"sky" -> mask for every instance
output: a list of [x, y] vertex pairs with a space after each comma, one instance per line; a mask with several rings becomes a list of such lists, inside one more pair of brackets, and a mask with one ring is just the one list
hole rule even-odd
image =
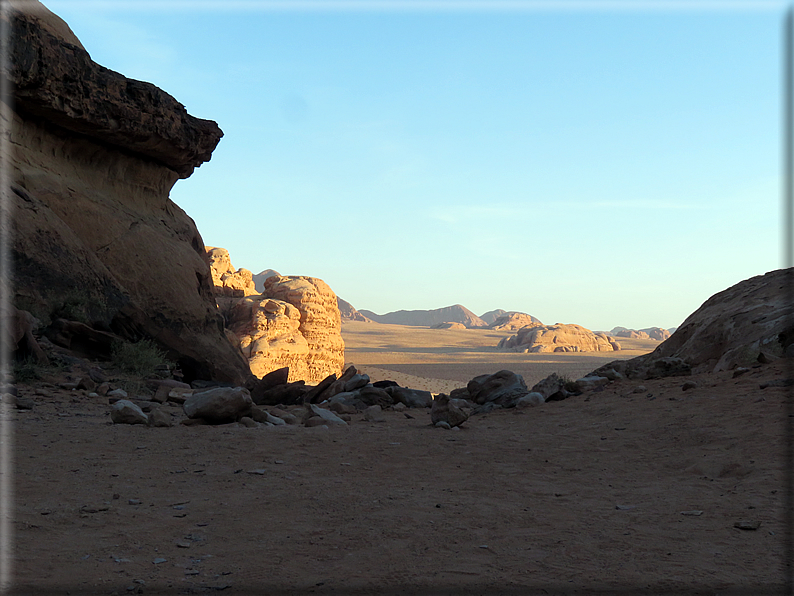
[[191, 115], [216, 121], [225, 134], [210, 160], [173, 188], [170, 197], [194, 219], [206, 244], [228, 248], [234, 267], [319, 277], [354, 307], [380, 313], [462, 304], [478, 315], [496, 308], [526, 312], [546, 323], [576, 323], [594, 330], [678, 326], [710, 296], [745, 279], [784, 267], [782, 209], [782, 39], [785, 4], [781, 2], [424, 2], [342, 2], [47, 0], [43, 3], [67, 22], [96, 62], [128, 77], [153, 82], [184, 104]]

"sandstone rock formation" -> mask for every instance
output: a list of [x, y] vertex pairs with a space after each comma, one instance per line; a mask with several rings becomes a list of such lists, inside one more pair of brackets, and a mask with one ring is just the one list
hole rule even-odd
[[500, 349], [522, 352], [571, 352], [612, 351], [620, 349], [620, 345], [609, 336], [603, 333], [595, 333], [581, 326], [573, 324], [556, 324], [554, 325], [538, 325], [522, 328], [517, 334], [501, 340], [497, 346]]
[[381, 315], [368, 310], [360, 310], [359, 312], [371, 320], [379, 323], [429, 327], [439, 323], [452, 322], [462, 323], [468, 328], [487, 327], [486, 323], [460, 304], [432, 310], [402, 310]]
[[206, 246], [205, 248], [209, 260], [214, 289], [217, 296], [225, 296], [240, 297], [259, 294], [255, 286], [252, 272], [243, 268], [236, 270], [232, 266], [228, 250], [216, 247]]
[[794, 356], [794, 322], [791, 317], [791, 304], [794, 293], [794, 269], [782, 269], [748, 279], [712, 296], [697, 310], [687, 318], [671, 337], [663, 342], [651, 353], [629, 360], [612, 362], [596, 370], [596, 375], [603, 369], [611, 368], [629, 378], [648, 378], [680, 374], [723, 371], [760, 362], [767, 362], [786, 355]]
[[623, 327], [615, 327], [609, 332], [611, 336], [617, 337], [637, 339], [649, 339], [649, 335], [645, 331], [640, 331]]
[[204, 244], [193, 221], [168, 196], [177, 179], [188, 177], [201, 163], [208, 161], [222, 134], [215, 122], [194, 118], [172, 97], [153, 85], [124, 77], [93, 62], [65, 24], [40, 4], [26, 2], [24, 12], [13, 9], [3, 14], [9, 28], [8, 53], [2, 74], [12, 86], [13, 112], [4, 112], [4, 134], [10, 135], [11, 154], [0, 156], [8, 165], [10, 177], [9, 209], [13, 225], [14, 305], [31, 312], [47, 326], [67, 304], [72, 315], [97, 328], [111, 331], [127, 339], [152, 338], [179, 363], [186, 377], [243, 382], [249, 374], [247, 363], [227, 339], [215, 305], [209, 268], [204, 256]]
[[258, 274], [252, 276], [255, 286], [257, 292], [260, 293], [264, 290], [264, 283], [267, 278], [275, 276], [280, 276], [280, 273], [272, 269], [267, 269], [262, 271]]
[[516, 331], [529, 326], [536, 326], [542, 324], [539, 319], [525, 313], [514, 312], [501, 315], [487, 326], [493, 330]]
[[659, 341], [664, 341], [670, 337], [672, 333], [669, 330], [657, 327], [652, 327], [639, 330], [641, 333], [645, 333], [651, 339]]
[[344, 320], [358, 321], [365, 322], [369, 322], [370, 320], [353, 307], [349, 302], [337, 297], [337, 302], [341, 318]]
[[341, 320], [335, 294], [326, 283], [317, 278], [300, 276], [272, 276], [266, 280], [263, 294], [230, 300], [227, 312], [228, 329], [237, 337], [244, 356], [248, 358], [252, 372], [260, 377], [283, 367], [289, 367], [289, 380], [317, 384], [331, 374], [341, 375], [344, 363], [344, 343], [341, 336]]

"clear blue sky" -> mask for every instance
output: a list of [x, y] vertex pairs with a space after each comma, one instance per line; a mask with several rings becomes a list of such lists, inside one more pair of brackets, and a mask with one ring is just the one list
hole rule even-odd
[[460, 303], [478, 314], [498, 308], [528, 312], [546, 323], [577, 323], [590, 328], [677, 326], [710, 296], [742, 280], [782, 266], [781, 165], [783, 3], [542, 3], [458, 4], [417, 2], [385, 3], [153, 2], [45, 0], [45, 5], [65, 19], [96, 62], [130, 77], [153, 82], [184, 104], [192, 115], [217, 121], [225, 134], [211, 160], [173, 188], [172, 199], [194, 218], [206, 244], [229, 249], [234, 267], [320, 277], [353, 306], [381, 313], [401, 309], [430, 309]]

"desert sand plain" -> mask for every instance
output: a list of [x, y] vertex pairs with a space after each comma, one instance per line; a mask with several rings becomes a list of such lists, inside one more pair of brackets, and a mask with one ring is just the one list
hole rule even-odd
[[[788, 576], [784, 455], [787, 388], [760, 385], [791, 376], [790, 361], [777, 361], [734, 378], [730, 372], [692, 376], [699, 386], [682, 392], [683, 378], [639, 382], [619, 380], [600, 391], [520, 410], [502, 410], [470, 418], [460, 429], [433, 428], [428, 410], [386, 411], [386, 422], [368, 422], [356, 415], [348, 426], [247, 428], [240, 425], [184, 426], [179, 406], [166, 406], [176, 424], [168, 429], [111, 424], [106, 401], [55, 386], [71, 374], [63, 370], [18, 389], [34, 408], [10, 412], [15, 441], [14, 594], [402, 594], [783, 594]], [[536, 355], [501, 353], [491, 348], [504, 334], [487, 331], [408, 329], [376, 324], [344, 323], [347, 360], [371, 375], [438, 392], [462, 385], [473, 376], [506, 368], [523, 374], [529, 386], [553, 371], [575, 378], [616, 357], [635, 353]], [[624, 342], [639, 354], [657, 344]]]

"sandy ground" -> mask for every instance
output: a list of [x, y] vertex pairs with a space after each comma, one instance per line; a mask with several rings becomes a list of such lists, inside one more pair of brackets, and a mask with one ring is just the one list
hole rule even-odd
[[[250, 428], [236, 425], [152, 428], [111, 424], [105, 401], [38, 383], [19, 387], [20, 394], [35, 401], [33, 411], [10, 411], [16, 447], [14, 594], [193, 594], [222, 592], [226, 594], [782, 594], [788, 569], [783, 457], [789, 388], [760, 388], [760, 383], [792, 376], [783, 362], [758, 367], [735, 379], [728, 373], [692, 377], [699, 387], [683, 392], [682, 377], [646, 382], [644, 392], [634, 393], [637, 382], [616, 382], [601, 391], [521, 410], [505, 410], [471, 418], [458, 431], [432, 428], [428, 409], [386, 413], [386, 422], [370, 423], [355, 415], [349, 426]], [[473, 340], [468, 347], [439, 339], [435, 345], [393, 346], [386, 352], [346, 331], [349, 359], [370, 371], [398, 366], [418, 378], [422, 372], [434, 371], [427, 388], [485, 369], [518, 368], [520, 362], [490, 351], [483, 363]], [[177, 421], [184, 417], [177, 406], [167, 406]], [[738, 529], [738, 522], [758, 524], [755, 530]]]

